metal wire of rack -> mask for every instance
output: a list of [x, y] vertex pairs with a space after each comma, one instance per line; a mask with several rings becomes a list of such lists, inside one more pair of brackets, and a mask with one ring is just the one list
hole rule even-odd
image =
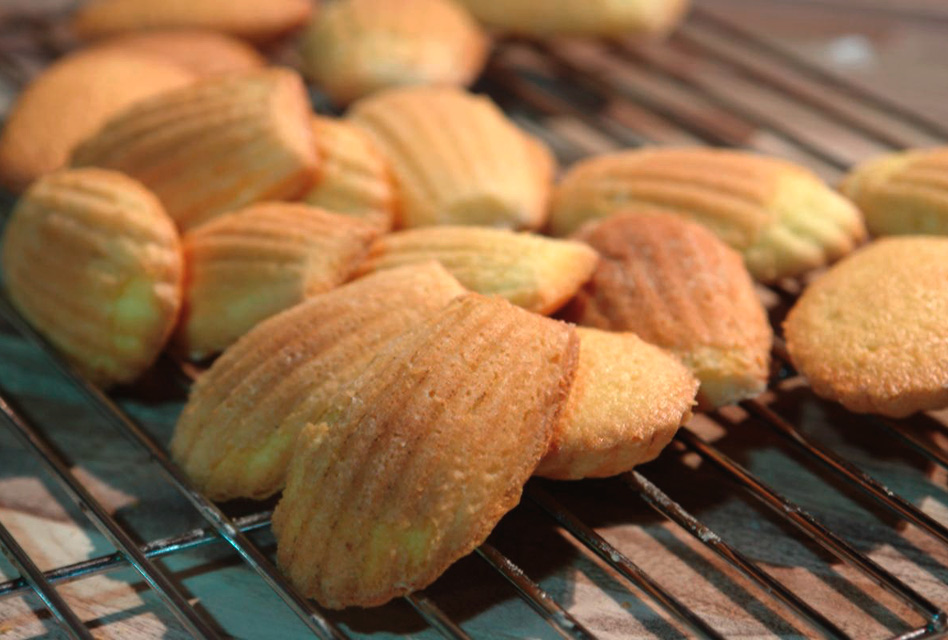
[[[864, 152], [948, 142], [948, 128], [796, 57], [713, 12], [699, 8], [664, 47], [617, 43], [504, 41], [499, 46], [480, 88], [494, 96], [520, 124], [547, 140], [565, 163], [603, 149], [657, 143], [692, 143], [735, 146], [784, 155], [808, 164], [830, 180], [837, 178]], [[0, 521], [0, 546], [20, 576], [0, 583], [0, 600], [34, 593], [67, 637], [88, 638], [92, 632], [60, 594], [61, 585], [132, 566], [190, 635], [214, 639], [230, 632], [206, 610], [195, 606], [161, 560], [192, 550], [226, 544], [284, 602], [286, 615], [295, 614], [317, 638], [345, 638], [359, 635], [353, 624], [321, 610], [294, 590], [273, 565], [270, 549], [251, 537], [269, 527], [270, 510], [235, 516], [197, 492], [169, 458], [161, 442], [116, 399], [101, 392], [72, 370], [4, 301], [0, 299], [0, 316], [22, 340], [42, 348], [108, 425], [145, 453], [170, 487], [184, 497], [205, 525], [141, 544], [89, 489], [48, 435], [49, 425], [38, 423], [20, 408], [7, 382], [0, 380], [0, 409], [6, 426], [64, 487], [68, 496], [111, 543], [116, 551], [42, 571], [11, 532]], [[788, 536], [796, 532], [913, 610], [918, 621], [890, 635], [899, 640], [943, 637], [948, 629], [942, 605], [823, 524], [824, 514], [812, 513], [741, 464], [691, 424], [677, 435], [673, 449], [696, 456], [705, 467], [769, 509]], [[830, 611], [780, 579], [737, 542], [718, 533], [660, 487], [650, 466], [623, 476], [625, 490], [690, 537], [785, 614], [806, 629], [802, 634], [833, 638], [857, 637]], [[633, 596], [643, 599], [672, 622], [670, 636], [687, 632], [702, 638], [726, 638], [720, 627], [609, 540], [608, 531], [601, 531], [566, 504], [556, 483], [530, 482], [525, 491], [526, 500], [558, 526], [572, 546], [596, 558]], [[890, 515], [890, 523], [908, 522], [948, 549], [948, 526], [833, 449], [804, 432], [806, 425], [759, 399], [741, 403], [748, 421], [775, 434], [784, 445]], [[549, 631], [565, 638], [595, 638], [602, 634], [521, 569], [493, 540], [477, 549], [476, 556], [511, 585], [518, 596], [549, 626]], [[948, 470], [948, 451], [930, 435], [948, 432], [942, 419], [928, 415], [902, 422], [848, 414], [846, 420], [894, 439], [932, 463]], [[404, 600], [431, 632], [447, 638], [469, 638], [465, 624], [436, 603], [437, 596], [419, 592]], [[0, 51], [0, 76], [18, 86], [32, 75], [32, 67], [14, 54]], [[779, 338], [774, 353], [781, 367], [774, 377], [775, 388], [795, 376]], [[772, 293], [785, 302], [794, 300], [794, 284], [789, 282]], [[172, 377], [186, 389], [190, 371], [177, 366]], [[799, 120], [778, 115], [767, 107], [775, 101]], [[708, 418], [726, 428], [733, 419], [716, 413]], [[60, 51], [45, 39], [39, 48], [51, 57]], [[726, 74], [728, 85], [715, 81]]]

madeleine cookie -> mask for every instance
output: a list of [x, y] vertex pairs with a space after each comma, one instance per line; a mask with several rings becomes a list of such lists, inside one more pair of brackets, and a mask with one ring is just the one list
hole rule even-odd
[[433, 227], [403, 231], [381, 237], [373, 245], [360, 271], [368, 272], [436, 259], [468, 289], [486, 295], [498, 295], [516, 305], [540, 314], [551, 314], [568, 301], [592, 274], [598, 259], [596, 252], [583, 243], [545, 238], [535, 234], [498, 229], [470, 227]]
[[313, 3], [309, 0], [92, 0], [79, 8], [73, 19], [72, 28], [80, 38], [89, 39], [129, 32], [162, 29], [206, 29], [257, 42], [267, 42], [280, 37], [304, 25], [312, 13]]
[[360, 218], [374, 224], [382, 231], [388, 231], [393, 225], [396, 205], [395, 189], [388, 163], [365, 132], [348, 122], [327, 117], [315, 116], [312, 122], [318, 152], [321, 158], [321, 171], [318, 180], [303, 198], [309, 204], [338, 213]]
[[306, 92], [298, 75], [286, 69], [271, 69], [245, 74], [236, 74], [207, 79], [193, 85], [134, 105], [110, 120], [98, 133], [79, 146], [72, 157], [74, 166], [98, 166], [118, 170], [139, 180], [155, 193], [181, 229], [187, 230], [222, 213], [259, 201], [289, 199], [303, 195], [317, 177], [319, 162], [310, 121], [311, 114]]
[[540, 142], [529, 138], [512, 124], [489, 98], [476, 96], [455, 88], [416, 87], [388, 90], [359, 101], [348, 113], [351, 120], [368, 131], [390, 163], [400, 200], [400, 218], [396, 224], [403, 227], [455, 224], [535, 229], [542, 225], [546, 218], [553, 166], [552, 156]]
[[174, 29], [133, 33], [115, 37], [96, 44], [94, 50], [118, 50], [157, 58], [175, 64], [199, 77], [251, 71], [266, 66], [266, 60], [252, 47], [242, 41], [217, 32], [197, 29]]
[[556, 479], [575, 479], [612, 476], [654, 459], [671, 440], [678, 428], [690, 418], [699, 383], [686, 367], [671, 354], [638, 338], [635, 334], [610, 332], [577, 327], [580, 344], [579, 364], [569, 397], [550, 447], [534, 474]]
[[379, 231], [371, 224], [301, 204], [283, 203], [262, 203], [218, 217], [188, 232], [183, 239], [186, 270], [185, 302], [175, 341], [190, 357], [199, 359], [221, 351], [263, 320], [308, 298], [338, 286], [350, 277]]
[[927, 234], [948, 235], [948, 147], [929, 150], [916, 150], [889, 154], [861, 164], [847, 175], [841, 186], [841, 192], [855, 202], [864, 214], [869, 231], [876, 236], [904, 234]]
[[155, 196], [132, 179], [117, 173], [96, 169], [61, 170], [38, 179], [19, 200], [4, 233], [2, 245], [2, 267], [9, 298], [27, 320], [90, 379], [101, 386], [131, 382], [150, 366], [162, 349], [174, 325], [182, 298], [182, 254], [176, 230]]
[[502, 2], [495, 0], [460, 0], [476, 17], [488, 25], [509, 32], [530, 36], [581, 35], [620, 36], [634, 34], [660, 35], [668, 32], [680, 21], [689, 5], [689, 0], [574, 0], [506, 0]]
[[419, 326], [400, 341], [389, 343], [359, 377], [339, 393], [329, 414], [309, 420], [296, 445], [283, 496], [273, 517], [279, 563], [297, 588], [326, 607], [373, 606], [428, 586], [452, 563], [481, 544], [502, 516], [518, 503], [523, 485], [546, 450], [574, 374], [578, 348], [575, 331], [567, 325], [519, 309], [504, 301], [467, 293], [454, 301], [429, 324]]
[[443, 268], [433, 262], [377, 273], [310, 299], [261, 323], [225, 351], [196, 383], [177, 424], [171, 446], [173, 456], [200, 490], [218, 501], [239, 497], [264, 498], [280, 491], [298, 432], [305, 424], [292, 418], [298, 410], [302, 415], [322, 415], [335, 392], [361, 373], [380, 348], [406, 331], [431, 318], [453, 298], [465, 291]]
[[794, 363], [818, 395], [839, 402], [851, 411], [901, 417], [917, 412], [948, 408], [948, 238], [920, 236], [879, 240], [836, 265], [807, 288], [789, 314], [784, 325], [787, 347]]
[[56, 62], [39, 75], [18, 97], [0, 134], [0, 183], [18, 194], [39, 176], [66, 166], [74, 146], [93, 133], [112, 116], [135, 102], [189, 84], [195, 80], [194, 75], [169, 62], [138, 54], [94, 50], [70, 55]]
[[550, 226], [554, 235], [568, 235], [588, 220], [637, 209], [674, 213], [701, 223], [742, 254], [750, 273], [764, 283], [795, 276], [833, 261], [851, 251], [866, 236], [859, 210], [806, 169], [782, 160], [739, 151], [704, 148], [687, 149], [642, 149], [609, 154], [578, 163], [567, 173], [555, 192]]
[[302, 39], [302, 54], [305, 73], [339, 105], [388, 87], [406, 85], [469, 85], [480, 73], [488, 53], [488, 40], [478, 23], [455, 0], [340, 0], [327, 6], [311, 23]]
[[566, 316], [577, 323], [602, 329], [634, 332], [643, 340], [670, 350], [688, 366], [701, 383], [698, 397], [700, 409], [720, 407], [760, 394], [767, 386], [772, 333], [767, 316], [739, 255], [701, 226], [675, 216], [663, 214], [619, 214], [586, 226], [576, 235], [599, 251], [601, 258], [595, 274], [566, 309]]

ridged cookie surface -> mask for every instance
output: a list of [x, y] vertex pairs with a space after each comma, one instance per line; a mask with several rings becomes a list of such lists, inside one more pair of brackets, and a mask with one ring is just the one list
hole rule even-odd
[[66, 56], [49, 67], [24, 89], [14, 104], [0, 135], [0, 182], [9, 189], [20, 193], [36, 178], [66, 165], [75, 146], [92, 134], [112, 116], [135, 102], [189, 84], [195, 80], [194, 75], [169, 62], [137, 54], [94, 50]]
[[687, 0], [543, 0], [461, 0], [475, 16], [490, 26], [519, 34], [537, 36], [570, 35], [596, 35], [663, 34], [673, 28], [682, 17], [689, 4]]
[[302, 39], [302, 55], [306, 74], [338, 104], [344, 104], [383, 88], [406, 85], [469, 85], [481, 71], [488, 51], [488, 40], [480, 26], [463, 7], [450, 0], [340, 0], [327, 6], [312, 22]]
[[210, 76], [233, 72], [249, 71], [265, 67], [266, 61], [254, 48], [242, 41], [218, 32], [196, 29], [170, 29], [132, 33], [111, 38], [95, 44], [95, 50], [119, 50], [157, 58], [174, 64], [198, 76]]
[[592, 245], [602, 255], [596, 273], [566, 309], [566, 315], [577, 323], [602, 329], [633, 332], [644, 340], [673, 351], [692, 371], [701, 383], [698, 398], [701, 409], [727, 405], [763, 392], [767, 383], [772, 332], [764, 309], [740, 256], [704, 227], [668, 214], [618, 214], [584, 227], [576, 236]]
[[671, 440], [679, 427], [690, 418], [699, 383], [686, 367], [669, 352], [645, 342], [632, 333], [609, 332], [580, 327], [577, 331], [580, 341], [579, 364], [569, 397], [550, 447], [534, 474], [556, 479], [575, 479], [612, 476], [654, 459]]
[[338, 286], [353, 274], [378, 232], [372, 224], [302, 204], [286, 203], [260, 203], [235, 212], [224, 214], [188, 232], [183, 239], [186, 270], [185, 302], [175, 341], [191, 358], [202, 358], [221, 351], [263, 320], [308, 298]]
[[948, 148], [917, 150], [885, 155], [862, 164], [849, 173], [841, 185], [841, 191], [859, 206], [865, 217], [868, 230], [875, 236], [913, 234], [948, 235]]
[[388, 164], [366, 132], [346, 121], [316, 115], [313, 119], [313, 127], [318, 151], [321, 158], [321, 170], [318, 180], [303, 198], [308, 203], [337, 213], [354, 216], [376, 224], [380, 230], [388, 231], [394, 223], [396, 204], [395, 186]]
[[270, 41], [302, 26], [312, 14], [313, 4], [308, 0], [93, 0], [82, 5], [73, 18], [72, 28], [82, 38], [89, 39], [135, 31], [196, 28], [222, 32], [237, 37], [258, 42]]
[[2, 267], [9, 298], [26, 319], [89, 378], [101, 386], [132, 381], [148, 368], [162, 349], [174, 325], [181, 302], [182, 255], [177, 232], [156, 198], [137, 182], [118, 173], [96, 169], [60, 170], [37, 180], [20, 199], [5, 230], [2, 246]]
[[596, 252], [581, 242], [556, 240], [530, 233], [488, 228], [445, 226], [406, 230], [381, 237], [373, 244], [361, 271], [368, 272], [432, 260], [438, 261], [468, 289], [482, 294], [501, 296], [516, 305], [541, 314], [549, 314], [561, 307], [592, 274], [598, 259]]
[[449, 224], [478, 225], [511, 228], [537, 228], [545, 222], [552, 177], [553, 158], [541, 142], [529, 138], [508, 120], [491, 100], [453, 88], [415, 87], [387, 90], [359, 101], [351, 108], [348, 117], [369, 132], [390, 163], [400, 199], [398, 226], [409, 227]]
[[468, 294], [453, 301], [433, 322], [419, 326], [401, 341], [390, 343], [352, 384], [340, 392], [329, 415], [310, 420], [297, 443], [282, 499], [274, 513], [279, 563], [298, 589], [327, 607], [373, 606], [429, 585], [452, 563], [479, 545], [503, 515], [518, 503], [522, 488], [548, 446], [558, 414], [566, 398], [575, 368], [578, 348], [575, 331], [567, 325], [521, 310], [502, 300]]
[[73, 156], [73, 165], [111, 168], [133, 176], [155, 192], [180, 228], [187, 230], [222, 213], [262, 200], [292, 199], [303, 194], [316, 179], [319, 162], [312, 131], [310, 105], [300, 77], [288, 69], [269, 69], [255, 72], [217, 77], [141, 102], [112, 118], [101, 130], [78, 147]]
[[826, 264], [850, 252], [866, 235], [859, 210], [806, 169], [779, 159], [738, 151], [704, 148], [632, 150], [599, 156], [577, 164], [567, 173], [554, 194], [550, 227], [554, 235], [568, 235], [588, 220], [637, 209], [675, 213], [705, 225], [742, 254], [749, 270], [756, 279], [766, 282], [798, 275]]
[[222, 354], [205, 374], [200, 377], [177, 424], [171, 446], [172, 454], [200, 490], [218, 501], [238, 497], [265, 498], [281, 489], [297, 435], [306, 422], [291, 418], [295, 412], [315, 416], [324, 411], [335, 392], [359, 374], [384, 344], [428, 319], [464, 290], [439, 264], [427, 263], [375, 274], [315, 297], [260, 324]]
[[792, 309], [784, 325], [787, 346], [794, 363], [818, 395], [839, 402], [852, 411], [903, 417], [915, 412], [948, 407], [948, 238], [929, 236], [880, 239], [836, 265], [809, 286]]

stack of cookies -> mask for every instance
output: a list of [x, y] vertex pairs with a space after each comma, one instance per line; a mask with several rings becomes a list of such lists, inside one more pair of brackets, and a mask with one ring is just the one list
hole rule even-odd
[[[805, 292], [785, 324], [788, 348], [815, 391], [853, 409], [897, 416], [948, 405], [948, 238], [892, 238], [855, 251], [871, 233], [946, 233], [948, 178], [944, 152], [910, 152], [857, 168], [838, 193], [806, 169], [776, 158], [708, 148], [630, 150], [580, 161], [555, 184], [556, 160], [544, 143], [521, 129], [488, 98], [467, 92], [490, 51], [485, 27], [527, 35], [665, 33], [684, 11], [681, 0], [579, 3], [565, 0], [545, 4], [539, 21], [535, 1], [339, 0], [315, 13], [307, 0], [97, 0], [78, 10], [73, 27], [95, 44], [56, 63], [24, 91], [0, 137], [0, 179], [22, 195], [1, 240], [4, 287], [13, 304], [77, 369], [101, 386], [133, 383], [163, 351], [210, 364], [194, 386], [170, 444], [173, 457], [200, 490], [217, 500], [282, 496], [273, 518], [280, 564], [297, 587], [327, 607], [373, 606], [424, 587], [477, 546], [516, 503], [530, 475], [567, 480], [616, 475], [655, 458], [692, 414], [753, 398], [767, 388], [773, 333], [755, 286], [804, 276], [840, 260]], [[347, 111], [341, 118], [313, 113], [303, 75], [270, 65], [257, 49], [298, 29], [303, 73]]]

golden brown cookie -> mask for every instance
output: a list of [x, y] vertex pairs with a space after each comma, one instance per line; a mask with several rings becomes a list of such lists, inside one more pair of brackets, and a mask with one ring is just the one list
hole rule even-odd
[[38, 179], [16, 204], [2, 241], [2, 267], [9, 298], [23, 316], [87, 377], [101, 386], [132, 381], [151, 365], [163, 347], [175, 323], [182, 296], [182, 259], [180, 243], [173, 224], [154, 195], [130, 178], [114, 172], [95, 169], [61, 170]]
[[556, 0], [460, 0], [476, 17], [488, 25], [506, 31], [528, 36], [581, 35], [601, 36], [646, 35], [661, 35], [667, 33], [680, 21], [688, 7], [689, 0]]
[[360, 218], [373, 223], [382, 231], [388, 231], [393, 225], [396, 206], [396, 197], [393, 179], [387, 162], [365, 132], [346, 121], [316, 115], [313, 119], [314, 134], [321, 161], [321, 171], [318, 180], [303, 198], [309, 204], [335, 212]]
[[579, 365], [569, 397], [550, 447], [534, 474], [556, 479], [575, 479], [612, 476], [654, 459], [669, 443], [679, 427], [690, 418], [699, 383], [687, 368], [669, 352], [645, 342], [632, 333], [609, 332], [579, 327], [577, 331], [580, 341]]
[[335, 392], [359, 374], [383, 345], [429, 318], [465, 289], [438, 264], [428, 263], [377, 273], [313, 298], [261, 323], [227, 350], [197, 382], [176, 427], [171, 446], [172, 454], [202, 492], [219, 501], [237, 497], [266, 498], [281, 489], [297, 435], [306, 422], [291, 419], [297, 410], [304, 415], [320, 415]]
[[488, 40], [480, 26], [463, 7], [451, 0], [340, 0], [327, 6], [311, 23], [302, 40], [302, 57], [306, 74], [338, 104], [345, 104], [383, 88], [406, 85], [446, 85], [469, 86], [480, 73], [488, 53]]
[[372, 224], [305, 205], [289, 203], [260, 203], [238, 211], [224, 214], [188, 232], [183, 239], [186, 270], [185, 302], [176, 337], [177, 345], [191, 357], [198, 359], [220, 352], [263, 320], [308, 298], [338, 286], [348, 279], [362, 260], [378, 231]]
[[313, 11], [313, 3], [309, 0], [93, 0], [80, 7], [73, 19], [72, 28], [80, 38], [92, 39], [129, 32], [163, 29], [203, 29], [220, 32], [255, 42], [268, 42], [280, 37], [304, 25]]
[[319, 162], [311, 125], [311, 111], [300, 76], [287, 69], [269, 69], [245, 74], [233, 74], [209, 79], [137, 104], [112, 118], [101, 130], [78, 147], [73, 156], [73, 165], [111, 168], [133, 176], [155, 192], [179, 227], [185, 231], [218, 215], [258, 201], [290, 199], [303, 195], [317, 177]]
[[436, 259], [468, 289], [482, 294], [501, 296], [516, 305], [541, 314], [549, 314], [560, 308], [592, 274], [598, 259], [596, 252], [581, 242], [555, 240], [530, 233], [488, 228], [444, 226], [406, 230], [381, 237], [373, 244], [361, 271], [367, 272]]
[[689, 367], [701, 383], [698, 398], [701, 409], [723, 406], [760, 394], [767, 385], [772, 334], [765, 311], [755, 291], [753, 283], [738, 254], [703, 227], [676, 216], [664, 214], [618, 214], [584, 227], [577, 235], [601, 253], [600, 263], [592, 278], [565, 310], [566, 317], [581, 324], [602, 329], [633, 332], [645, 341], [669, 349]]
[[678, 214], [707, 226], [732, 247], [740, 251], [753, 277], [765, 282], [798, 275], [824, 265], [850, 252], [866, 235], [859, 210], [806, 169], [782, 160], [740, 151], [705, 148], [631, 150], [600, 156], [576, 164], [564, 177], [554, 195], [550, 226], [554, 235], [568, 235], [589, 219], [601, 218], [620, 211], [657, 210]]
[[948, 235], [948, 147], [928, 150], [914, 150], [884, 155], [861, 164], [847, 175], [841, 186], [841, 192], [855, 202], [864, 214], [869, 231], [875, 236], [913, 234]]
[[0, 135], [0, 184], [15, 192], [21, 192], [36, 178], [66, 165], [73, 148], [112, 116], [135, 102], [192, 83], [195, 78], [192, 74], [169, 62], [142, 55], [93, 50], [70, 55], [54, 63], [29, 84], [16, 100]]
[[875, 242], [833, 267], [808, 287], [790, 312], [784, 325], [787, 347], [796, 366], [818, 395], [839, 402], [851, 411], [901, 417], [917, 412], [948, 407], [948, 277], [948, 238], [928, 236], [883, 239]]
[[567, 325], [521, 310], [502, 300], [469, 294], [456, 299], [433, 321], [383, 349], [359, 378], [340, 392], [329, 415], [309, 420], [297, 443], [282, 499], [273, 514], [279, 564], [299, 590], [329, 608], [378, 605], [429, 585], [452, 563], [479, 545], [503, 515], [518, 503], [523, 485], [547, 449], [558, 414], [566, 398], [575, 369], [578, 345], [574, 330]]
[[196, 29], [171, 29], [125, 34], [96, 43], [94, 50], [118, 50], [157, 58], [175, 64], [199, 77], [251, 71], [266, 66], [266, 60], [254, 48], [242, 41], [218, 32]]
[[396, 225], [404, 227], [456, 224], [535, 229], [545, 222], [550, 188], [552, 157], [539, 140], [529, 139], [486, 97], [475, 96], [456, 88], [414, 87], [384, 91], [357, 102], [350, 110], [348, 117], [369, 132], [390, 163], [400, 198], [400, 218]]

